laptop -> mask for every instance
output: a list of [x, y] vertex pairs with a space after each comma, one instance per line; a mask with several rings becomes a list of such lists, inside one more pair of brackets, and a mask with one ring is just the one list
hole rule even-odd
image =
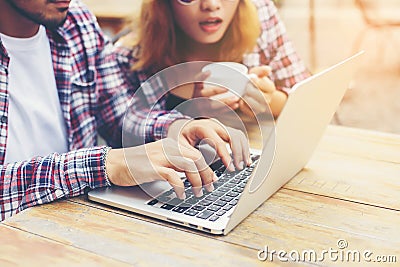
[[200, 198], [196, 198], [191, 191], [189, 181], [184, 181], [187, 198], [183, 201], [177, 198], [172, 188], [167, 182], [159, 181], [139, 186], [127, 187], [120, 187], [116, 186], [101, 188], [88, 192], [89, 200], [183, 226], [213, 234], [226, 235], [244, 219], [298, 173], [302, 170], [311, 157], [333, 116], [344, 95], [350, 81], [356, 70], [363, 52], [359, 52], [335, 65], [296, 84], [292, 89], [288, 97], [287, 102], [275, 123], [273, 134], [264, 142], [262, 150], [251, 150], [253, 163], [241, 171], [227, 172], [219, 160], [210, 165], [220, 179], [214, 184], [215, 190], [209, 194], [204, 190], [205, 194]]

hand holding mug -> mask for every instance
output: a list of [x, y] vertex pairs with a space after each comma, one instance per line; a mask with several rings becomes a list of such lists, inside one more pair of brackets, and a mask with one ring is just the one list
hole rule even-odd
[[280, 113], [286, 101], [287, 97], [285, 93], [276, 89], [274, 82], [267, 77], [271, 71], [270, 67], [265, 65], [250, 69], [249, 73], [255, 75], [251, 79], [252, 83], [249, 83], [246, 88], [246, 92], [243, 97], [239, 102], [239, 106], [241, 111], [250, 116], [253, 116], [259, 113], [265, 112], [270, 109], [274, 117], [277, 117]]
[[251, 75], [248, 75], [248, 68], [243, 64], [235, 62], [218, 62], [209, 64], [202, 68], [202, 72], [201, 74], [204, 81], [203, 83], [199, 84], [195, 90], [194, 96], [199, 97], [208, 97], [213, 100], [217, 101], [233, 109], [239, 108], [239, 101], [241, 96], [245, 93], [247, 84]]

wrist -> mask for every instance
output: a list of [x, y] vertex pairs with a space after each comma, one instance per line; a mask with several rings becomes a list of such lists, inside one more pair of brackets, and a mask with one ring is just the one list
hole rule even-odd
[[125, 163], [124, 149], [110, 149], [107, 154], [105, 161], [105, 167], [106, 173], [110, 183], [115, 185], [124, 186], [129, 186], [134, 185], [132, 182], [131, 175], [128, 168]]
[[111, 180], [110, 182], [108, 171], [107, 164], [107, 160], [109, 152], [111, 149], [111, 147], [104, 147], [103, 152], [103, 157], [102, 155], [103, 160], [103, 164], [104, 168], [103, 167], [104, 172], [104, 176], [106, 181], [106, 183], [109, 187], [111, 184]]

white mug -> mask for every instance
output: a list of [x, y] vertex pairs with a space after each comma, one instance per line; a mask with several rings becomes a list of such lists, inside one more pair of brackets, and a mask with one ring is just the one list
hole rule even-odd
[[226, 98], [233, 96], [241, 97], [245, 94], [247, 84], [252, 76], [257, 76], [254, 74], [248, 74], [248, 68], [244, 65], [240, 63], [234, 62], [216, 62], [207, 65], [202, 68], [202, 72], [210, 71], [210, 76], [204, 80], [204, 87], [213, 86], [217, 86], [224, 87], [230, 91], [223, 93], [210, 97], [216, 100]]

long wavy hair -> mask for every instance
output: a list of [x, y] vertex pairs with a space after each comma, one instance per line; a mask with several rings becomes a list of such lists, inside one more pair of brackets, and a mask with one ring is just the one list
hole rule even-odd
[[[133, 70], [144, 69], [152, 73], [154, 73], [172, 65], [185, 62], [185, 40], [187, 36], [176, 24], [173, 15], [170, 0], [143, 0], [141, 12], [137, 22], [132, 24], [137, 34], [129, 38], [123, 42], [124, 45], [135, 46], [140, 49], [133, 52], [138, 59], [137, 63], [132, 68]], [[215, 47], [216, 55], [215, 61], [230, 61], [241, 62], [244, 53], [252, 51], [260, 34], [261, 29], [256, 7], [250, 0], [240, 0], [238, 7], [230, 25], [221, 40], [214, 44], [209, 44]]]

